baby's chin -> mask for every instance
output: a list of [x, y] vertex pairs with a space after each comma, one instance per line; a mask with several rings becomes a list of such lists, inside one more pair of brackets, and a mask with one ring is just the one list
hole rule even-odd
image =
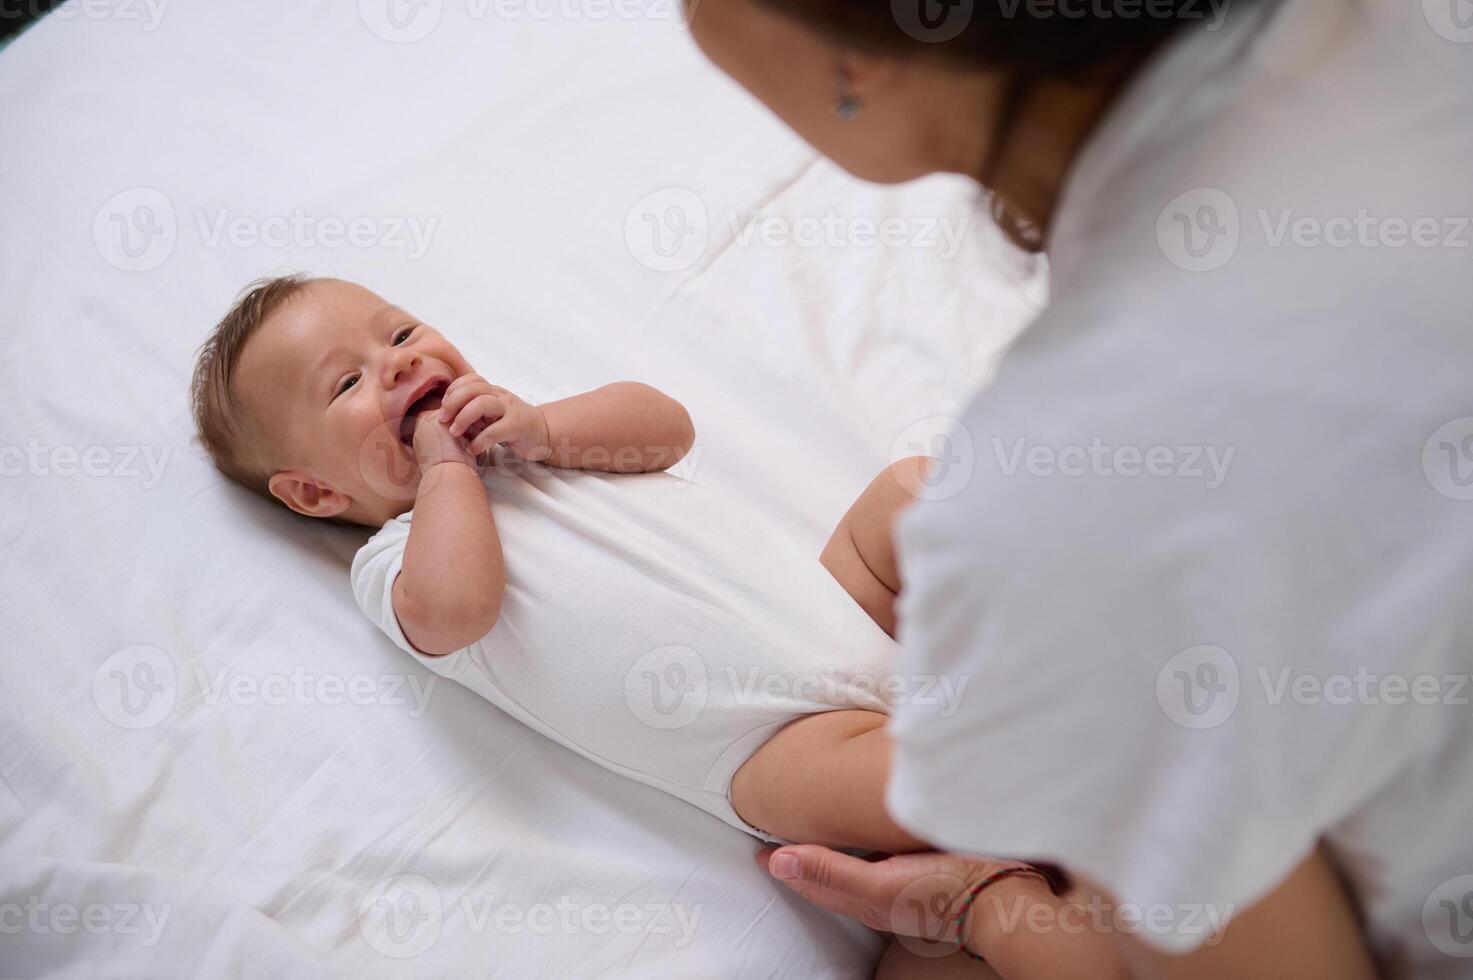
[[413, 447], [393, 437], [387, 425], [381, 425], [361, 443], [355, 472], [340, 475], [338, 486], [344, 487], [353, 499], [356, 523], [377, 525], [412, 508], [419, 489], [421, 473]]

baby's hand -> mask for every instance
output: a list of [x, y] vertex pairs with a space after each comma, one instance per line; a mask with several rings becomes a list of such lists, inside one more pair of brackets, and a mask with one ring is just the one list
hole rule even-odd
[[434, 412], [424, 412], [416, 417], [413, 435], [413, 448], [421, 473], [427, 473], [433, 466], [445, 462], [462, 462], [475, 468], [477, 455], [471, 451], [468, 440], [454, 436]]
[[448, 423], [451, 436], [470, 438], [470, 452], [477, 458], [497, 443], [505, 445], [512, 454], [523, 460], [542, 461], [551, 456], [550, 433], [546, 419], [540, 408], [529, 404], [508, 390], [488, 383], [480, 375], [468, 374], [455, 379], [446, 391], [437, 419]]

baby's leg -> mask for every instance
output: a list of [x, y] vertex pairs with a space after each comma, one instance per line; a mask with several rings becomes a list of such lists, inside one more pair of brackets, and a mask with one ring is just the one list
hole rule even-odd
[[893, 940], [880, 962], [875, 974], [875, 980], [999, 980], [999, 976], [988, 964], [971, 959], [954, 946], [949, 954], [937, 957], [926, 956], [909, 950], [900, 940]]
[[893, 853], [931, 849], [930, 845], [903, 830], [889, 816], [883, 803], [892, 747], [886, 729], [887, 715], [853, 708], [809, 715], [787, 724], [753, 754], [734, 775], [731, 790], [735, 811], [748, 823], [775, 836], [794, 842], [873, 850]]
[[891, 540], [894, 520], [903, 509], [917, 498], [931, 457], [917, 456], [903, 459], [893, 464], [875, 478], [843, 517], [821, 555], [821, 562], [877, 624], [893, 637], [896, 630], [895, 599], [901, 589]]

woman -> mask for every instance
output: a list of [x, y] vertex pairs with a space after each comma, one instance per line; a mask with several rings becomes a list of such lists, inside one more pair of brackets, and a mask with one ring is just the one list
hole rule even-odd
[[[904, 674], [975, 675], [959, 711], [899, 705], [888, 805], [905, 827], [951, 852], [868, 862], [805, 845], [760, 855], [772, 873], [806, 898], [889, 931], [957, 939], [991, 966], [951, 956], [955, 975], [1203, 977], [1468, 977], [1473, 970], [1473, 606], [1473, 353], [1472, 184], [1456, 172], [1473, 156], [1473, 46], [1454, 6], [1393, 0], [1267, 0], [1213, 5], [1197, 0], [702, 0], [686, 5], [694, 37], [705, 53], [816, 147], [860, 178], [891, 183], [945, 170], [975, 177], [1016, 242], [1050, 257], [1052, 301], [955, 426], [946, 465], [972, 470], [959, 493], [913, 504], [896, 522]], [[1079, 919], [1008, 919], [1046, 892], [1040, 879], [993, 874], [1022, 860], [1056, 862]], [[1106, 940], [1087, 964], [1050, 962], [1054, 941], [1079, 923]], [[917, 966], [917, 954], [891, 948], [886, 968]]]

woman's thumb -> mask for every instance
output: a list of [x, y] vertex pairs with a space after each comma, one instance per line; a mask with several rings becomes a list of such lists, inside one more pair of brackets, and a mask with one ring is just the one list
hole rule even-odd
[[884, 877], [875, 865], [816, 844], [796, 844], [758, 853], [757, 860], [774, 877], [808, 899], [833, 911], [859, 918], [875, 907], [876, 892], [880, 883], [875, 878]]

